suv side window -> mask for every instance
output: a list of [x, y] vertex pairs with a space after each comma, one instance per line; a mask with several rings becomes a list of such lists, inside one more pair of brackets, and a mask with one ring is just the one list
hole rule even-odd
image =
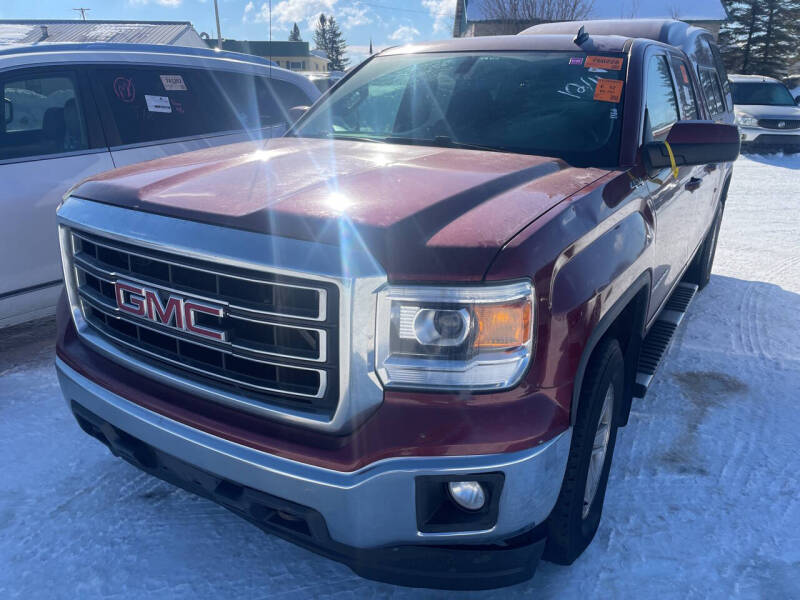
[[98, 69], [95, 80], [102, 93], [119, 136], [117, 143], [125, 145], [212, 134], [242, 128], [235, 116], [233, 108], [226, 102], [206, 73], [199, 70], [168, 67], [132, 67], [121, 65], [117, 67]]
[[646, 108], [649, 120], [649, 131], [645, 131], [645, 139], [660, 140], [665, 139], [670, 127], [679, 119], [678, 102], [673, 85], [670, 69], [665, 55], [657, 55], [650, 58], [647, 66], [646, 81]]
[[224, 71], [212, 71], [211, 76], [221, 93], [235, 112], [240, 127], [247, 129], [255, 129], [289, 122], [288, 109], [297, 106], [307, 106], [313, 103], [301, 88], [289, 82], [278, 79], [256, 76], [248, 74]]
[[687, 120], [699, 119], [698, 115], [697, 104], [690, 76], [689, 66], [685, 61], [672, 55], [671, 60], [673, 70], [674, 78], [677, 84], [678, 95], [681, 109], [682, 119]]
[[87, 129], [75, 74], [70, 72], [9, 75], [0, 85], [5, 112], [4, 118], [0, 119], [0, 160], [49, 155], [88, 149]]

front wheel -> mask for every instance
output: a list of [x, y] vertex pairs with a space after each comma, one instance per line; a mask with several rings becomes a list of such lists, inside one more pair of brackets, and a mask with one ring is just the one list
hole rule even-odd
[[544, 554], [544, 559], [560, 564], [570, 565], [582, 553], [592, 540], [599, 526], [603, 504], [617, 432], [617, 415], [623, 399], [624, 381], [624, 358], [618, 342], [614, 339], [608, 339], [601, 342], [588, 365], [581, 389], [578, 411], [566, 470], [558, 500], [547, 522], [547, 542]]
[[723, 204], [719, 203], [713, 223], [690, 268], [686, 278], [688, 282], [698, 285], [698, 289], [702, 289], [709, 283], [712, 270], [723, 213]]

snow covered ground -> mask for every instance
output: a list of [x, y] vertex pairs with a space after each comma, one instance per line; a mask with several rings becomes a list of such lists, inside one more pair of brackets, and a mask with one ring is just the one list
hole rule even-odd
[[[737, 163], [720, 239], [712, 283], [696, 299], [646, 399], [636, 402], [630, 425], [620, 431], [600, 531], [587, 552], [570, 568], [542, 563], [534, 580], [493, 594], [499, 597], [800, 598], [800, 284], [800, 155], [743, 158]], [[151, 478], [119, 460], [79, 430], [62, 402], [52, 364], [52, 321], [0, 332], [0, 598], [146, 598], [443, 597], [449, 594], [382, 585], [358, 578], [347, 568], [265, 534], [221, 508]]]

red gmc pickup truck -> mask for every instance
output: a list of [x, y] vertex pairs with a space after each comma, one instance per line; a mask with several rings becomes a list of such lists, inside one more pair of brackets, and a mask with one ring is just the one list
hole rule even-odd
[[149, 473], [217, 502], [266, 530], [348, 565], [366, 577], [408, 585], [484, 589], [530, 578], [540, 557], [568, 565], [588, 546], [598, 528], [618, 428], [627, 422], [633, 397], [643, 395], [693, 293], [708, 282], [739, 134], [731, 119], [728, 92], [709, 33], [679, 23], [562, 24], [514, 36], [458, 39], [386, 50], [353, 70], [304, 115], [282, 139], [213, 148], [120, 169], [87, 180], [70, 191], [58, 213], [66, 291], [59, 308], [57, 367], [63, 393], [80, 426], [119, 456]]

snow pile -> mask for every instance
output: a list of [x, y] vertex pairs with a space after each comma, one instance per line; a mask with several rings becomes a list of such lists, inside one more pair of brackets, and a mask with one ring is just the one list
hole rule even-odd
[[[800, 412], [797, 405], [800, 373], [800, 156], [744, 157], [736, 165], [711, 284], [696, 299], [647, 397], [635, 403], [630, 425], [620, 432], [600, 531], [587, 552], [571, 568], [542, 563], [534, 580], [485, 597], [554, 598], [614, 597], [719, 598], [800, 598]], [[105, 449], [78, 429], [61, 400], [46, 339], [53, 327], [46, 323], [34, 333], [0, 337], [0, 452], [3, 468], [0, 496], [0, 598], [83, 598], [372, 597], [443, 597], [449, 594], [408, 590], [361, 580], [346, 568], [263, 533], [218, 506], [164, 484], [111, 457]]]

